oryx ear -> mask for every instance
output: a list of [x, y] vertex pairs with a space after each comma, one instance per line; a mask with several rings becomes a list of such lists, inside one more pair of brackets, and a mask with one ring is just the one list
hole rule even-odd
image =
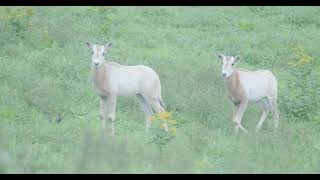
[[240, 56], [235, 56], [235, 62], [239, 62], [240, 60]]
[[224, 55], [222, 54], [217, 54], [218, 58], [221, 60], [223, 60]]
[[106, 48], [108, 49], [112, 47], [112, 43], [108, 43], [105, 45], [105, 49]]
[[86, 43], [87, 47], [91, 49], [92, 47], [91, 43], [87, 42]]

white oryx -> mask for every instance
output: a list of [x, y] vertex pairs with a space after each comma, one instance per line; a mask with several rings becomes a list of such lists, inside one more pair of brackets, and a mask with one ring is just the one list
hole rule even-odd
[[222, 63], [222, 76], [224, 80], [226, 88], [229, 94], [229, 97], [233, 103], [233, 122], [235, 126], [235, 131], [238, 132], [239, 128], [245, 132], [247, 131], [241, 124], [241, 120], [246, 109], [249, 101], [253, 101], [257, 103], [262, 110], [262, 114], [260, 119], [256, 127], [256, 132], [260, 129], [269, 112], [270, 108], [272, 112], [274, 127], [276, 130], [278, 127], [278, 119], [279, 117], [277, 105], [277, 81], [275, 77], [271, 71], [267, 70], [247, 71], [245, 70], [235, 69], [235, 64], [240, 60], [239, 56], [234, 57], [232, 56], [226, 56], [222, 54], [217, 54]]
[[117, 99], [117, 95], [124, 96], [136, 96], [139, 100], [140, 105], [146, 117], [146, 129], [150, 128], [151, 124], [151, 117], [153, 114], [151, 107], [158, 113], [164, 111], [164, 104], [161, 95], [161, 86], [159, 77], [155, 71], [148, 67], [143, 65], [130, 66], [126, 66], [111, 62], [105, 60], [107, 52], [111, 47], [111, 43], [104, 45], [98, 45], [87, 43], [87, 45], [91, 50], [92, 55], [91, 74], [93, 84], [100, 98], [100, 118], [104, 129], [105, 127], [105, 120], [106, 108], [107, 110], [107, 118], [111, 121], [112, 135], [115, 134], [114, 124]]

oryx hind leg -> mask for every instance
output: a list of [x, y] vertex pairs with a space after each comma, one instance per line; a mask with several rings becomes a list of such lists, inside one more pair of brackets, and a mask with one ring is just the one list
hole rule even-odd
[[159, 100], [159, 98], [155, 97], [149, 97], [149, 102], [152, 107], [155, 111], [157, 113], [163, 112], [165, 111], [161, 104]]
[[264, 99], [259, 101], [258, 100], [257, 104], [260, 108], [262, 112], [261, 115], [261, 117], [256, 127], [255, 131], [258, 132], [260, 129], [262, 125], [267, 117], [270, 110], [270, 104]]
[[[160, 113], [165, 111], [165, 110], [162, 106], [160, 102], [158, 97], [156, 96], [151, 96], [153, 97], [149, 97], [148, 100], [149, 104], [150, 104], [156, 113]], [[166, 122], [164, 122], [165, 130], [166, 131], [168, 131], [168, 126]]]
[[153, 114], [153, 112], [151, 108], [149, 103], [146, 100], [141, 94], [138, 94], [136, 95], [139, 101], [140, 106], [145, 115], [146, 121], [146, 130], [151, 127], [152, 121], [151, 123], [151, 118]]
[[279, 123], [279, 115], [277, 102], [277, 98], [269, 98], [269, 100], [271, 104], [272, 117], [273, 117], [274, 128], [275, 130], [278, 129]]

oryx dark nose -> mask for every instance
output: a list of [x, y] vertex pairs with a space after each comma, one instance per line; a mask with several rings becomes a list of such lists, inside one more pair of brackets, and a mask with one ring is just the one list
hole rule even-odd
[[95, 62], [94, 65], [98, 66], [100, 64], [97, 62]]
[[224, 77], [225, 78], [227, 74], [228, 73], [222, 73], [222, 77]]

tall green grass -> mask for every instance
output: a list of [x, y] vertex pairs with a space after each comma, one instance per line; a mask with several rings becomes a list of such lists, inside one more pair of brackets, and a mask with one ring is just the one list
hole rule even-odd
[[[319, 105], [319, 58], [318, 44], [320, 36], [318, 16], [320, 12], [319, 7], [27, 7], [0, 7], [0, 140], [0, 173], [318, 173], [320, 169], [320, 115], [318, 111]], [[109, 132], [101, 129], [99, 119], [99, 100], [90, 82], [90, 52], [85, 45], [87, 41], [95, 43], [112, 42], [113, 46], [106, 59], [122, 64], [131, 65], [142, 64], [150, 66], [159, 74], [162, 85], [162, 94], [168, 110], [174, 112], [178, 125], [176, 137], [160, 151], [156, 144], [151, 143], [152, 134], [145, 132], [144, 117], [135, 98], [118, 98], [116, 118], [116, 137], [110, 137]], [[251, 134], [235, 136], [233, 132], [231, 103], [228, 98], [220, 75], [221, 65], [216, 56], [217, 52], [241, 56], [239, 67], [250, 69], [271, 69], [279, 81], [280, 130], [277, 134], [273, 133], [271, 115], [266, 121], [260, 133], [253, 135], [253, 130], [260, 117], [259, 109], [251, 104], [243, 117], [243, 126], [249, 130]], [[291, 66], [305, 57], [312, 57], [308, 65]], [[304, 56], [296, 52], [296, 48], [302, 48]]]

